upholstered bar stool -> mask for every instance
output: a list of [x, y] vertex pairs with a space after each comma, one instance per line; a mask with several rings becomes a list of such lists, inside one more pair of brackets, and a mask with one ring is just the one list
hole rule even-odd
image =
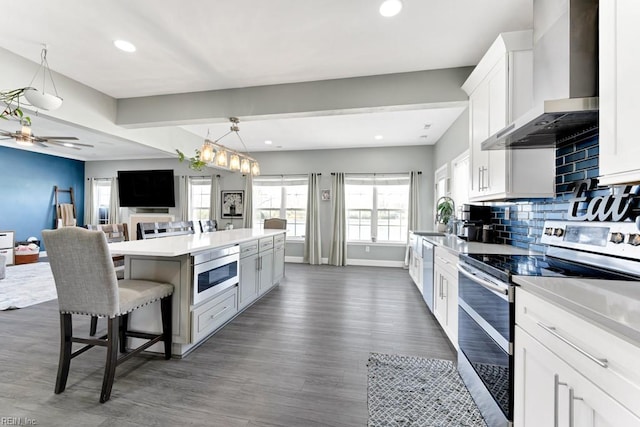
[[[118, 281], [105, 234], [101, 231], [92, 231], [77, 227], [65, 227], [55, 230], [43, 230], [42, 236], [45, 243], [57, 291], [60, 316], [60, 356], [55, 390], [56, 394], [62, 393], [66, 386], [71, 360], [94, 346], [103, 346], [107, 348], [107, 354], [100, 403], [109, 400], [114, 380], [116, 366], [138, 353], [159, 342], [164, 340], [165, 359], [171, 358], [172, 317], [172, 295], [174, 288], [172, 284], [146, 280], [136, 280], [126, 279]], [[127, 326], [128, 314], [134, 310], [159, 300], [161, 305], [162, 333], [152, 334], [128, 330]], [[72, 315], [87, 315], [107, 318], [107, 334], [98, 338], [86, 338], [72, 336]], [[118, 357], [118, 341], [121, 341], [121, 351], [125, 351], [124, 344], [127, 336], [149, 340], [130, 352]], [[72, 353], [72, 343], [86, 344]]]

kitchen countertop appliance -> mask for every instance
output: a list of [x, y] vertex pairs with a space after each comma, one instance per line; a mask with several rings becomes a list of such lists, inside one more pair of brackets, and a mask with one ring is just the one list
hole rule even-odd
[[457, 236], [468, 241], [482, 241], [483, 231], [483, 226], [488, 225], [491, 221], [491, 210], [490, 206], [485, 206], [465, 204], [462, 207], [461, 216], [461, 220], [458, 224], [456, 232]]
[[460, 374], [489, 425], [498, 427], [510, 426], [513, 418], [514, 377], [513, 367], [515, 314], [515, 286], [511, 279], [512, 275], [557, 277], [595, 278], [606, 280], [640, 280], [640, 232], [633, 222], [587, 222], [545, 221], [541, 242], [549, 245], [546, 254], [528, 255], [460, 254], [459, 266], [459, 338], [458, 369]]

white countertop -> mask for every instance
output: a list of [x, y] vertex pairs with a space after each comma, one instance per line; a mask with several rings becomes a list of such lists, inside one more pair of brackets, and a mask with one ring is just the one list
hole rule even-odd
[[109, 244], [111, 253], [125, 255], [139, 255], [169, 257], [173, 257], [188, 254], [192, 254], [203, 251], [238, 244], [243, 242], [284, 233], [286, 230], [261, 230], [244, 228], [246, 229], [240, 229], [228, 230], [206, 233], [177, 236], [164, 237], [152, 239], [128, 241]]
[[526, 290], [561, 306], [591, 321], [595, 324], [601, 325], [635, 344], [640, 344], [640, 281], [627, 281], [575, 278], [512, 276], [512, 280]]
[[510, 245], [475, 242], [474, 241], [470, 242], [459, 238], [455, 235], [447, 235], [445, 236], [423, 236], [423, 238], [456, 254], [465, 253], [490, 254], [533, 254], [538, 252], [523, 249]]

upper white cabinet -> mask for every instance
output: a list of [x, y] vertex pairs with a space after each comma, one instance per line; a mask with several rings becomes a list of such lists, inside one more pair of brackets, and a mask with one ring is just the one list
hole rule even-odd
[[640, 114], [640, 80], [636, 74], [640, 66], [640, 57], [637, 44], [640, 38], [640, 3], [636, 0], [607, 0], [599, 3], [599, 72], [600, 120], [599, 124], [600, 162], [600, 184], [609, 184], [640, 183], [640, 164], [637, 159], [640, 155], [640, 146], [637, 135], [636, 123]]
[[481, 143], [491, 135], [498, 133], [512, 121], [533, 107], [533, 68], [532, 31], [519, 31], [508, 33], [502, 33], [491, 46], [462, 87], [470, 98], [470, 196], [470, 201], [485, 201], [515, 198], [549, 197], [554, 195], [555, 163], [555, 149], [511, 150], [481, 150]]

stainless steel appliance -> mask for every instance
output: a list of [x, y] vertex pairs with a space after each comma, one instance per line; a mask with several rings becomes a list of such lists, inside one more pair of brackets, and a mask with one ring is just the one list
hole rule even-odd
[[482, 240], [482, 233], [483, 225], [490, 223], [491, 219], [491, 210], [490, 206], [464, 204], [462, 207], [461, 216], [461, 222], [458, 226], [457, 233], [458, 237], [470, 241], [478, 241]]
[[586, 222], [572, 222], [546, 221], [541, 241], [549, 246], [545, 255], [509, 255], [475, 254], [460, 255], [459, 269], [459, 337], [458, 370], [486, 420], [488, 425], [498, 427], [511, 425], [513, 406], [513, 367], [515, 312], [515, 289], [511, 279], [512, 275], [595, 278], [609, 280], [640, 280], [640, 232], [634, 223]]
[[482, 150], [500, 149], [543, 148], [595, 135], [598, 129], [598, 0], [533, 0], [533, 14], [535, 21], [533, 27], [533, 108], [482, 143]]
[[229, 247], [202, 252], [193, 256], [193, 290], [192, 301], [194, 305], [206, 300], [228, 288], [237, 285], [239, 281], [238, 271], [239, 261], [239, 246], [235, 245]]
[[433, 312], [434, 296], [434, 244], [423, 238], [422, 241], [422, 260], [423, 264], [422, 283], [423, 297], [429, 309]]

